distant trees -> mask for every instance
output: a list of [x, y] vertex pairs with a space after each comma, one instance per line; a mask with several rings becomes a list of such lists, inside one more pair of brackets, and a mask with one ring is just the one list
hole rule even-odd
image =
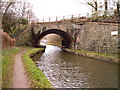
[[120, 1], [118, 0], [100, 0], [102, 1], [98, 0], [90, 0], [92, 1], [85, 0], [86, 4], [92, 7], [93, 11], [92, 11], [94, 16], [97, 16], [102, 14], [104, 16], [109, 16], [107, 15], [111, 12], [109, 12], [111, 5], [113, 8], [111, 9], [114, 9], [114, 15], [120, 15], [120, 10], [119, 12], [120, 5]]
[[15, 28], [21, 24], [28, 24], [28, 22], [35, 20], [36, 20], [36, 18], [33, 12], [32, 11], [32, 6], [29, 4], [31, 3], [25, 2], [14, 0], [3, 0], [5, 1], [0, 1], [1, 5], [2, 21], [2, 28], [3, 28], [5, 32], [9, 33], [13, 31], [14, 31]]

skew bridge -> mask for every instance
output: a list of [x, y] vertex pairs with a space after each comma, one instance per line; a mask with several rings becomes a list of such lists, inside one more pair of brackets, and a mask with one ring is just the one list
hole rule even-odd
[[75, 23], [69, 22], [65, 23], [67, 22], [62, 23], [58, 22], [47, 22], [45, 23], [35, 23], [31, 24], [31, 26], [26, 30], [20, 34], [16, 40], [16, 45], [23, 46], [32, 46], [39, 47], [39, 41], [45, 36], [49, 34], [56, 34], [62, 37], [63, 39], [62, 43], [62, 47], [69, 48], [75, 48], [76, 38], [76, 33], [78, 33], [80, 29], [82, 24], [80, 23]]

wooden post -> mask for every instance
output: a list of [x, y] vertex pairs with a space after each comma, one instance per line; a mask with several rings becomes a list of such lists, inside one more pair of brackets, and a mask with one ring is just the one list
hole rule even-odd
[[87, 19], [89, 17], [89, 13], [87, 13]]
[[57, 17], [56, 15], [56, 22], [58, 18]]
[[49, 23], [50, 21], [50, 16], [49, 18]]
[[65, 20], [65, 16], [63, 16], [63, 20]]
[[78, 18], [77, 19], [81, 18], [80, 17], [80, 14], [78, 14]]
[[73, 21], [73, 14], [71, 17], [71, 21]]
[[44, 24], [44, 20], [43, 18], [43, 22]]

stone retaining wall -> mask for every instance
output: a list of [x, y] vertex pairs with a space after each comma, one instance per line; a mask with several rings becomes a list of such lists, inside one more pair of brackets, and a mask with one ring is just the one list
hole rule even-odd
[[77, 36], [76, 45], [77, 48], [76, 49], [91, 51], [103, 53], [116, 54], [118, 53], [118, 35], [112, 35], [111, 33], [115, 31], [116, 32], [118, 32], [118, 24], [112, 24], [93, 22], [86, 22], [82, 27], [82, 28]]

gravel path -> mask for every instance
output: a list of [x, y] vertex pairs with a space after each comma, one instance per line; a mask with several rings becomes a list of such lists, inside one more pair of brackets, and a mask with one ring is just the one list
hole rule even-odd
[[12, 88], [29, 88], [30, 86], [27, 76], [26, 76], [24, 67], [21, 56], [23, 55], [21, 54], [25, 54], [23, 53], [27, 51], [23, 51], [19, 53], [15, 56], [15, 63], [14, 67], [13, 80], [13, 84]]

